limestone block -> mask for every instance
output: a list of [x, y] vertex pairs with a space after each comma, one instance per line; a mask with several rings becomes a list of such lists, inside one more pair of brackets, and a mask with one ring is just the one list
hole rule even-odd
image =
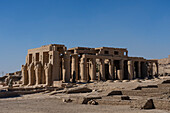
[[149, 101], [148, 99], [142, 108], [143, 109], [154, 109], [155, 107], [152, 99], [149, 99]]
[[110, 92], [109, 92], [107, 96], [118, 95], [122, 95], [122, 92], [120, 91], [112, 91]]
[[91, 100], [87, 102], [89, 103], [87, 104], [94, 105], [98, 105], [98, 102], [95, 100]]
[[66, 91], [67, 94], [74, 93], [85, 93], [92, 92], [92, 89], [90, 89], [86, 87], [74, 87], [76, 88], [72, 88]]
[[53, 81], [53, 86], [56, 87], [62, 87], [63, 82], [61, 81]]

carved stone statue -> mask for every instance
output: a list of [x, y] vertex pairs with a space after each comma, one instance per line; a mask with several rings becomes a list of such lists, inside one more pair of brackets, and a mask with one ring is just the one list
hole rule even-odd
[[8, 87], [11, 88], [13, 87], [13, 80], [11, 76], [9, 79]]
[[52, 67], [51, 63], [47, 63], [49, 64], [45, 64], [44, 68], [45, 72], [46, 80], [46, 85], [48, 86], [52, 85]]
[[29, 80], [29, 84], [27, 85], [34, 85], [35, 84], [34, 73], [34, 63], [31, 63], [28, 67]]
[[21, 71], [22, 69], [22, 81], [23, 83], [21, 84], [26, 85], [28, 84], [28, 75], [27, 64], [23, 65], [22, 65]]
[[9, 78], [7, 76], [5, 79], [5, 83], [7, 86], [9, 82]]
[[34, 68], [35, 72], [36, 81], [36, 85], [41, 84], [41, 80], [42, 72], [42, 66], [40, 62], [37, 62]]

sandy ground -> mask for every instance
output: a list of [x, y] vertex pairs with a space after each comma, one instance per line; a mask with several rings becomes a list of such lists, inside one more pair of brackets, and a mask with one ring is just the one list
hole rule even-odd
[[[0, 113], [170, 113], [170, 111], [160, 110], [154, 109], [156, 110], [142, 110], [138, 109], [130, 108], [130, 106], [124, 105], [119, 106], [107, 105], [86, 105], [70, 103], [65, 103], [58, 99], [59, 97], [59, 95], [57, 95], [49, 96], [49, 94], [39, 93], [36, 94], [26, 95], [20, 97], [10, 98], [0, 99]], [[105, 82], [93, 83], [86, 85], [89, 87], [93, 89], [94, 90], [102, 90], [102, 92], [109, 90], [116, 89], [133, 89], [137, 87], [138, 86], [158, 84], [160, 83], [167, 78], [160, 78], [162, 79], [148, 80], [140, 82], [133, 81], [129, 82]], [[66, 96], [66, 94], [62, 94], [62, 96]], [[87, 94], [84, 95], [88, 95], [88, 92]], [[169, 76], [168, 80], [170, 78]]]
[[133, 109], [129, 107], [131, 106], [120, 106], [102, 105], [85, 105], [69, 103], [64, 103], [60, 100], [59, 100], [54, 96], [49, 96], [45, 94], [40, 93], [38, 94], [26, 95], [22, 97], [13, 98], [3, 99], [0, 100], [0, 113], [168, 113], [168, 111], [158, 110], [147, 110]]

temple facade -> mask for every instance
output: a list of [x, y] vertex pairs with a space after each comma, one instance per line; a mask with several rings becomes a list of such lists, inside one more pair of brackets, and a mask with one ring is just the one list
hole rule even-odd
[[96, 48], [78, 47], [67, 49], [64, 45], [54, 44], [50, 44], [42, 47], [33, 49], [29, 49], [26, 58], [26, 64], [22, 66], [22, 79], [23, 85], [39, 85], [54, 86], [55, 81], [70, 82], [91, 82], [101, 80], [101, 81], [112, 80], [130, 80], [138, 78], [153, 77], [154, 75], [158, 75], [158, 60], [147, 60], [142, 57], [128, 57], [128, 50], [123, 48], [118, 48], [104, 47]]

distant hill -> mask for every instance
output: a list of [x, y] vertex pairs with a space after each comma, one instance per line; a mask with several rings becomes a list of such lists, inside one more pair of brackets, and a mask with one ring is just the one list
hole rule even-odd
[[158, 59], [159, 67], [159, 74], [162, 75], [170, 75], [170, 56], [169, 54], [168, 58]]

